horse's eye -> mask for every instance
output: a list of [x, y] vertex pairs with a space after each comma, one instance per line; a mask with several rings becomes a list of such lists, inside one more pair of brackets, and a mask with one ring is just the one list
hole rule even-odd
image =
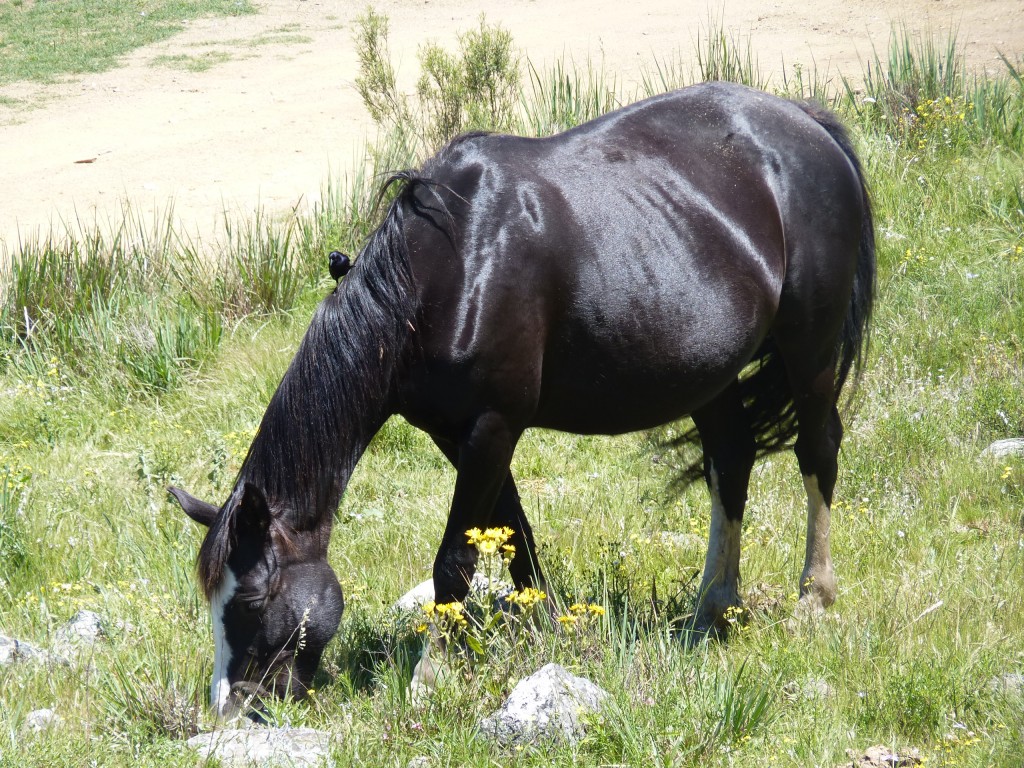
[[248, 599], [243, 603], [248, 612], [255, 613], [260, 612], [263, 608], [265, 604], [265, 600], [262, 598]]

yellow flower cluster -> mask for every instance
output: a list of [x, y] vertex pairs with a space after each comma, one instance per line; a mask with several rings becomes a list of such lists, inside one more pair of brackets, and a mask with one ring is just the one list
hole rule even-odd
[[907, 248], [902, 257], [898, 266], [903, 274], [909, 269], [921, 268], [935, 261], [935, 256], [928, 253], [923, 247], [919, 247], [915, 250], [914, 248]]
[[31, 479], [34, 467], [21, 461], [17, 457], [0, 455], [0, 495], [6, 495], [10, 496], [17, 492], [24, 490]]
[[749, 629], [745, 622], [745, 609], [741, 606], [729, 606], [723, 613], [724, 620], [732, 627], [738, 628], [741, 632]]
[[515, 552], [514, 546], [506, 544], [515, 532], [508, 526], [499, 528], [489, 528], [483, 531], [478, 528], [472, 528], [466, 531], [467, 540], [469, 544], [475, 546], [480, 554], [486, 556], [496, 554], [499, 550], [510, 558]]
[[572, 626], [578, 624], [580, 621], [597, 617], [604, 616], [606, 612], [602, 606], [581, 602], [569, 606], [567, 614], [558, 617], [557, 620], [564, 626]]
[[545, 600], [548, 596], [543, 591], [530, 587], [526, 587], [520, 591], [514, 591], [508, 597], [508, 602], [517, 605], [525, 611], [530, 609], [535, 605]]
[[439, 604], [433, 601], [429, 601], [423, 605], [423, 612], [430, 619], [439, 623], [444, 623], [453, 625], [465, 626], [467, 622], [464, 613], [465, 609], [463, 603], [457, 601]]

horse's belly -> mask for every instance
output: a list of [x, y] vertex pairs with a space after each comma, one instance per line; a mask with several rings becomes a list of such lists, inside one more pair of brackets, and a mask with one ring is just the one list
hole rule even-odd
[[736, 377], [753, 354], [754, 349], [744, 350], [729, 355], [701, 354], [699, 350], [690, 350], [684, 357], [667, 350], [657, 359], [593, 357], [574, 354], [556, 362], [546, 359], [534, 425], [558, 430], [584, 434], [615, 434], [651, 428], [681, 418], [710, 401]]

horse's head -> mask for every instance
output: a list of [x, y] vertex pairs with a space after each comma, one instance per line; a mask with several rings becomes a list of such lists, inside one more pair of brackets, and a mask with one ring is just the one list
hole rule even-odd
[[305, 697], [325, 647], [337, 629], [343, 609], [342, 590], [321, 546], [309, 547], [277, 521], [261, 489], [247, 483], [220, 509], [177, 488], [168, 489], [189, 517], [209, 528], [199, 556], [199, 573], [210, 605], [215, 651], [210, 703], [218, 715], [229, 715], [247, 706], [246, 702], [268, 695]]

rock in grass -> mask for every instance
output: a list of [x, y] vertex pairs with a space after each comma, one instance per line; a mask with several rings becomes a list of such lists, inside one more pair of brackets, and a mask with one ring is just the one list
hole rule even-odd
[[49, 729], [59, 725], [61, 719], [53, 709], [45, 708], [32, 711], [27, 716], [25, 722], [25, 728], [31, 732], [38, 733]]
[[62, 650], [81, 649], [92, 646], [105, 634], [101, 617], [94, 612], [86, 610], [79, 610], [66, 624], [56, 631], [54, 645]]
[[899, 752], [880, 745], [868, 748], [862, 755], [852, 750], [847, 750], [850, 761], [840, 764], [836, 768], [911, 768], [922, 764], [923, 762], [917, 749], [910, 749]]
[[[418, 611], [425, 604], [434, 599], [434, 589], [432, 579], [428, 579], [415, 586], [396, 601], [392, 607], [395, 612], [406, 613]], [[489, 591], [495, 596], [495, 610], [503, 608], [503, 602], [513, 590], [512, 584], [495, 579], [491, 580], [477, 572], [474, 576], [470, 586], [471, 594], [477, 597], [484, 595]]]
[[989, 689], [996, 693], [1015, 696], [1024, 696], [1024, 674], [1016, 673], [1008, 673], [992, 678], [989, 682]]
[[1012, 457], [1024, 457], [1024, 438], [1010, 438], [996, 441], [991, 444], [982, 452], [982, 456], [986, 457], [990, 457], [998, 459]]
[[0, 635], [0, 666], [4, 666], [21, 661], [46, 661], [47, 653], [27, 643], [8, 637]]
[[559, 665], [551, 663], [519, 683], [499, 710], [481, 722], [480, 731], [504, 746], [530, 743], [540, 740], [577, 743], [585, 733], [585, 718], [598, 712], [608, 693], [587, 679], [575, 676]]
[[809, 678], [803, 682], [792, 681], [782, 686], [782, 691], [785, 697], [791, 701], [802, 699], [810, 701], [827, 699], [834, 696], [834, 689], [825, 681], [818, 678]]
[[308, 728], [248, 728], [244, 729], [224, 729], [198, 735], [189, 739], [187, 744], [198, 752], [206, 760], [214, 759], [224, 768], [314, 768], [328, 763], [332, 736], [328, 733]]
[[432, 578], [420, 583], [411, 589], [395, 602], [391, 609], [396, 611], [405, 613], [419, 610], [425, 604], [434, 599], [434, 590]]
[[67, 665], [73, 665], [85, 662], [90, 663], [91, 655], [90, 651], [94, 650], [96, 645], [105, 635], [103, 621], [99, 615], [92, 611], [81, 610], [55, 632], [53, 642], [49, 651], [49, 661]]

